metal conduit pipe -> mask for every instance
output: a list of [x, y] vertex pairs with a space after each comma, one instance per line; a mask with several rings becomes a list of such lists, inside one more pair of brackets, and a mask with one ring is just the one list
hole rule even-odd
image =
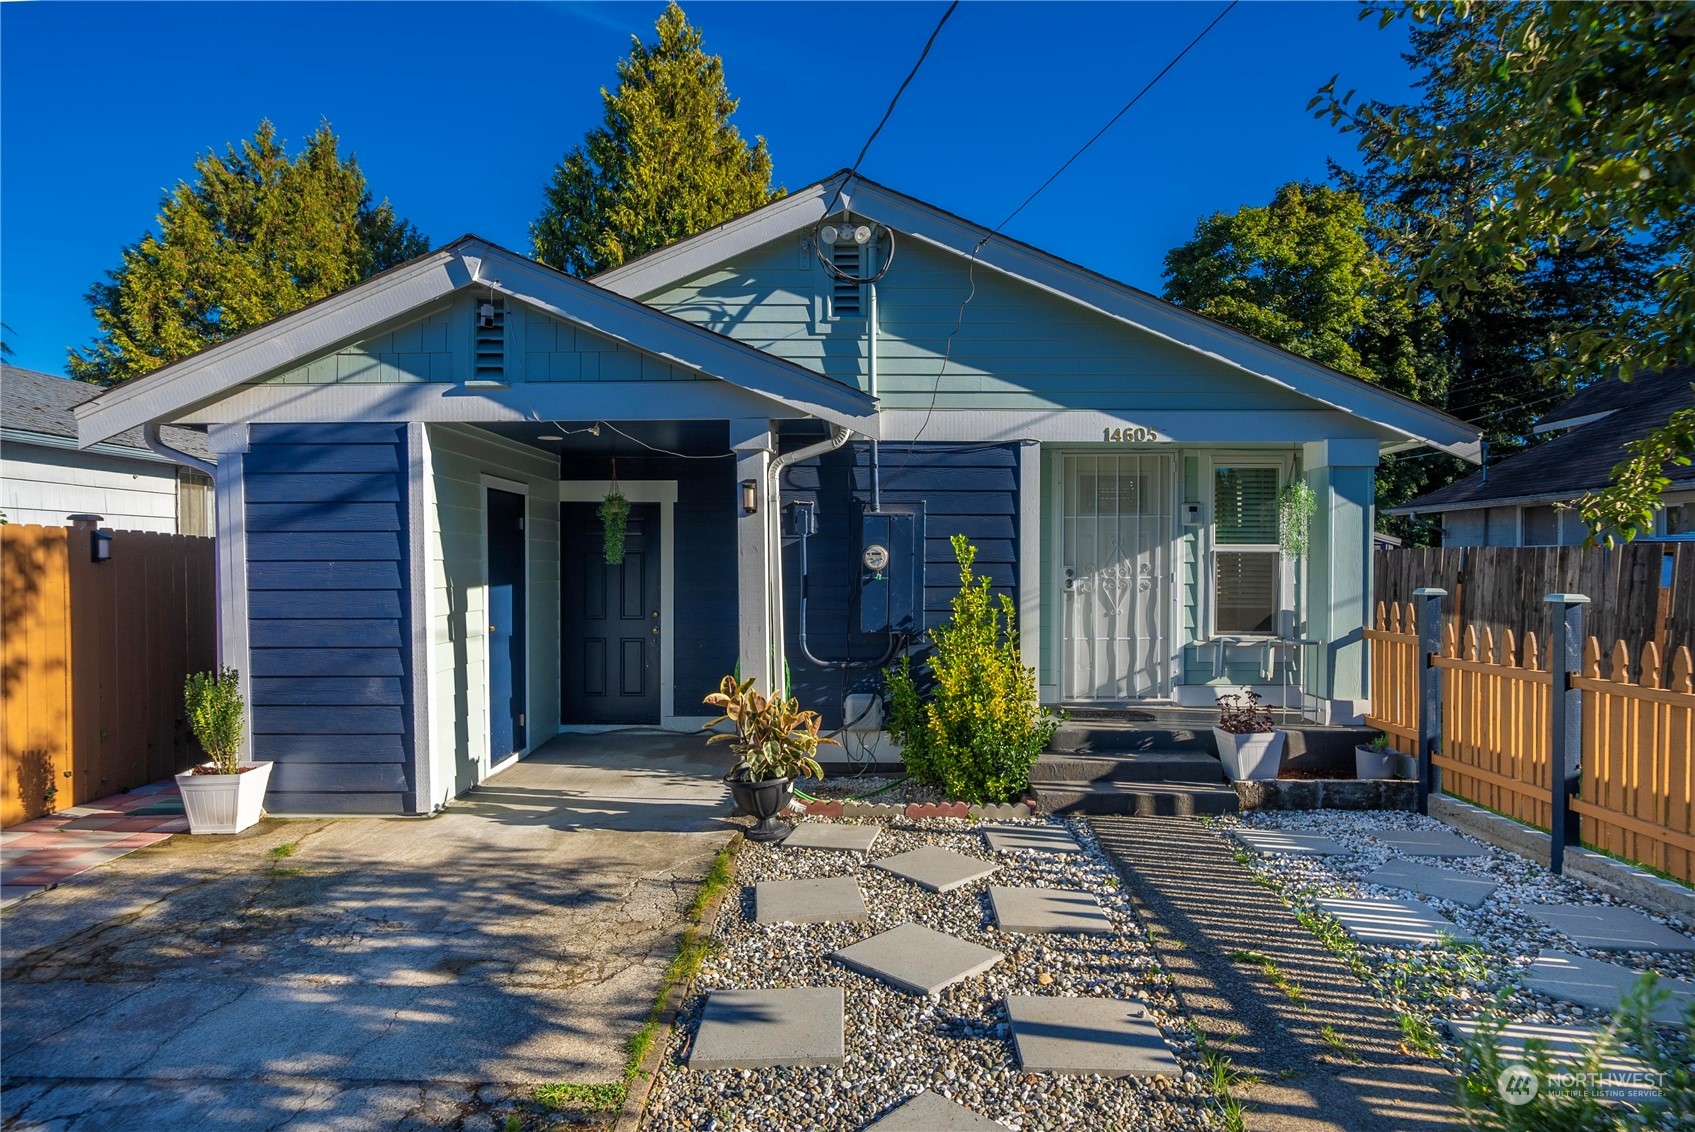
[[851, 430], [842, 425], [832, 425], [830, 438], [773, 458], [768, 465], [765, 498], [767, 514], [767, 571], [768, 623], [772, 628], [772, 674], [773, 686], [787, 691], [786, 641], [783, 608], [783, 587], [781, 551], [781, 472], [795, 463], [839, 449], [853, 435]]

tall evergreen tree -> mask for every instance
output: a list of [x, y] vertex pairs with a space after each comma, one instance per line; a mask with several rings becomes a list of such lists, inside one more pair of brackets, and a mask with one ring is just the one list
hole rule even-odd
[[331, 294], [428, 250], [428, 242], [412, 225], [397, 218], [387, 200], [374, 204], [355, 157], [340, 158], [337, 138], [327, 123], [320, 126], [297, 157], [290, 158], [270, 121], [261, 122], [253, 138], [195, 160], [195, 182], [182, 181], [162, 200], [158, 229], [122, 251], [122, 263], [86, 294], [101, 332], [87, 349], [69, 351], [69, 370], [74, 377], [108, 386], [134, 378]]
[[657, 41], [649, 45], [632, 36], [631, 56], [617, 64], [618, 90], [602, 90], [605, 120], [562, 160], [545, 191], [544, 209], [530, 228], [537, 260], [581, 276], [591, 275], [745, 213], [784, 194], [771, 188], [771, 159], [762, 136], [750, 147], [729, 120], [739, 103], [728, 94], [721, 57], [704, 53], [702, 36], [673, 1], [657, 21]]

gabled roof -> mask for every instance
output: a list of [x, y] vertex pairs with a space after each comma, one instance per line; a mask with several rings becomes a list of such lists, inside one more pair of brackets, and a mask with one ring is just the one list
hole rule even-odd
[[1341, 411], [1471, 460], [1478, 460], [1480, 430], [1466, 422], [1262, 341], [1219, 322], [1072, 263], [844, 170], [743, 216], [594, 276], [594, 284], [633, 298], [647, 298], [776, 239], [807, 232], [821, 222], [832, 205], [875, 220], [928, 245], [951, 252], [1142, 331], [1197, 352]]
[[[1395, 514], [1439, 512], [1497, 505], [1563, 501], [1610, 484], [1612, 468], [1626, 457], [1622, 447], [1664, 424], [1669, 414], [1679, 408], [1695, 406], [1695, 366], [1681, 366], [1660, 373], [1640, 375], [1629, 383], [1611, 379], [1586, 388], [1544, 417], [1543, 423], [1582, 422], [1552, 439], [1514, 455], [1494, 465], [1385, 512]], [[1695, 466], [1668, 465], [1664, 472], [1678, 487], [1695, 486]]]
[[493, 290], [678, 365], [720, 379], [822, 419], [864, 432], [875, 432], [876, 402], [864, 393], [772, 355], [558, 271], [478, 237], [469, 235], [348, 288], [104, 393], [75, 409], [80, 444], [86, 446], [142, 424], [161, 420], [216, 399], [244, 383], [352, 343], [373, 330], [468, 287]]
[[[76, 447], [77, 431], [73, 407], [104, 393], [103, 386], [0, 363], [0, 423], [6, 440], [18, 442], [38, 441], [56, 447]], [[168, 426], [161, 431], [166, 444], [200, 460], [213, 461], [203, 431]], [[108, 454], [151, 460], [164, 460], [147, 447], [139, 426], [113, 436], [101, 448]]]

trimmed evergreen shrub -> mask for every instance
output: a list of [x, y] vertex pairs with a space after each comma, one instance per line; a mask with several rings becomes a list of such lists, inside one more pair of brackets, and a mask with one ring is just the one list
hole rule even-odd
[[915, 676], [909, 656], [885, 672], [890, 733], [902, 746], [902, 758], [909, 775], [941, 788], [950, 799], [981, 803], [1013, 801], [1028, 788], [1030, 771], [1061, 719], [1039, 708], [1035, 671], [1022, 664], [1014, 605], [1008, 596], [990, 594], [990, 580], [972, 572], [977, 550], [960, 534], [951, 540], [960, 570], [960, 589], [953, 599], [950, 621], [933, 631], [934, 654]]

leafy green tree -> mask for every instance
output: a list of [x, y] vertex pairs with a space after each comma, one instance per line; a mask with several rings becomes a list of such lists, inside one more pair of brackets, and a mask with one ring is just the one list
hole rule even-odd
[[270, 121], [262, 121], [252, 139], [228, 147], [224, 155], [208, 152], [195, 161], [195, 182], [182, 181], [162, 200], [157, 236], [152, 231], [122, 251], [122, 263], [86, 295], [101, 331], [89, 348], [70, 350], [69, 367], [73, 377], [109, 386], [134, 378], [327, 296], [427, 250], [428, 242], [413, 226], [397, 218], [387, 200], [375, 205], [355, 157], [340, 158], [337, 138], [327, 123], [320, 126], [297, 157], [290, 158]]
[[673, 1], [657, 21], [657, 41], [649, 45], [632, 36], [631, 56], [617, 64], [618, 90], [601, 90], [605, 111], [603, 126], [589, 133], [557, 166], [545, 193], [544, 209], [530, 228], [536, 259], [579, 276], [591, 275], [755, 209], [784, 194], [771, 188], [771, 159], [762, 136], [750, 147], [729, 120], [739, 103], [728, 94], [721, 57], [704, 53], [701, 32], [689, 24], [683, 10]]
[[[1458, 214], [1441, 214], [1423, 230], [1425, 252], [1414, 264], [1419, 284], [1454, 306], [1486, 290], [1501, 272], [1529, 273], [1547, 258], [1610, 251], [1621, 259], [1638, 256], [1653, 285], [1640, 302], [1623, 295], [1602, 318], [1576, 318], [1551, 328], [1545, 347], [1534, 360], [1539, 372], [1570, 382], [1662, 369], [1695, 359], [1695, 87], [1687, 79], [1695, 65], [1695, 7], [1677, 0], [1634, 3], [1485, 4], [1399, 0], [1365, 7], [1385, 25], [1407, 18], [1415, 38], [1446, 33], [1466, 49], [1448, 52], [1436, 78], [1456, 112], [1433, 117], [1424, 106], [1392, 106], [1337, 94], [1334, 78], [1313, 101], [1319, 115], [1360, 134], [1361, 149], [1432, 179], [1445, 170], [1466, 170], [1473, 185]], [[1615, 484], [1584, 509], [1596, 531], [1627, 532], [1659, 504], [1649, 493], [1661, 466], [1646, 464], [1679, 444], [1685, 433], [1672, 422], [1614, 473]]]

